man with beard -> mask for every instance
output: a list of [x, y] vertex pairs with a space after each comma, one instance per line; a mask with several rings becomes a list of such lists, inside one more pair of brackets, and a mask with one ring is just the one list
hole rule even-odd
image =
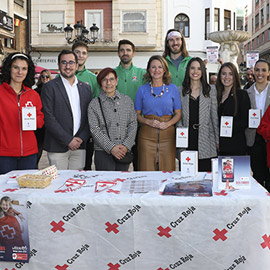
[[88, 105], [92, 98], [90, 86], [78, 80], [75, 75], [78, 65], [77, 55], [73, 52], [68, 50], [63, 50], [58, 57], [58, 65], [60, 73], [60, 76], [44, 85], [41, 97], [42, 100], [45, 124], [46, 129], [44, 143], [44, 148], [48, 153], [48, 157], [50, 165], [56, 165], [57, 169], [62, 170], [70, 169], [73, 170], [82, 170], [85, 165], [85, 146], [86, 142], [89, 138], [90, 134], [87, 116]]
[[[118, 55], [120, 59], [120, 63], [115, 69], [117, 74], [118, 80], [117, 90], [121, 93], [125, 94], [131, 98], [134, 103], [137, 91], [137, 90], [141, 85], [145, 84], [144, 78], [145, 70], [137, 67], [133, 65], [132, 61], [134, 56], [136, 55], [135, 46], [131, 41], [127, 40], [120, 40], [118, 44]], [[137, 137], [136, 135], [135, 144], [132, 148], [133, 156], [133, 163], [134, 171], [138, 171], [137, 164]]]
[[172, 83], [178, 86], [178, 87], [181, 86], [184, 79], [187, 64], [191, 58], [188, 53], [186, 47], [186, 45], [184, 37], [179, 30], [173, 29], [169, 29], [166, 35], [165, 42], [165, 49], [163, 55], [167, 62], [169, 67], [169, 70], [172, 76]]
[[243, 88], [243, 90], [247, 90], [248, 89], [255, 83], [255, 79], [254, 75], [253, 70], [249, 68], [248, 70], [247, 68], [246, 76], [247, 82]]
[[117, 74], [118, 80], [117, 90], [121, 93], [128, 95], [134, 102], [136, 94], [138, 87], [144, 84], [144, 79], [143, 75], [145, 74], [145, 70], [141, 68], [135, 67], [132, 62], [134, 56], [136, 55], [135, 46], [131, 41], [127, 40], [120, 40], [118, 44], [118, 55], [120, 59], [119, 65], [115, 69]]
[[[81, 41], [77, 41], [79, 42], [74, 43], [72, 47], [72, 51], [77, 55], [78, 59], [78, 70], [76, 71], [76, 75], [77, 79], [90, 85], [93, 98], [98, 97], [100, 92], [100, 87], [99, 87], [97, 82], [96, 75], [90, 71], [86, 69], [85, 64], [88, 57], [88, 49], [87, 44]], [[93, 151], [94, 153], [94, 145], [91, 136], [89, 140], [86, 144], [86, 157], [85, 166], [84, 170], [91, 170]]]

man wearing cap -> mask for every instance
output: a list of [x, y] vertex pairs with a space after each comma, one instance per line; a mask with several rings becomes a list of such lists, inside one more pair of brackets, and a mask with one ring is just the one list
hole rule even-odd
[[[117, 90], [121, 93], [125, 94], [131, 98], [134, 103], [137, 91], [137, 90], [141, 85], [145, 84], [144, 78], [145, 70], [137, 67], [133, 65], [132, 61], [134, 56], [136, 55], [135, 46], [131, 41], [127, 40], [120, 40], [118, 44], [118, 55], [120, 59], [120, 63], [115, 69], [117, 74], [118, 80]], [[137, 147], [135, 143], [132, 150], [134, 156], [133, 163], [134, 171], [137, 171]], [[137, 138], [135, 142], [137, 144]]]
[[170, 72], [172, 76], [172, 83], [178, 86], [181, 86], [184, 79], [187, 64], [191, 58], [188, 53], [186, 47], [186, 45], [184, 37], [180, 32], [179, 30], [173, 29], [169, 29], [166, 35], [165, 42], [165, 47], [164, 51], [163, 56], [166, 60], [168, 64]]

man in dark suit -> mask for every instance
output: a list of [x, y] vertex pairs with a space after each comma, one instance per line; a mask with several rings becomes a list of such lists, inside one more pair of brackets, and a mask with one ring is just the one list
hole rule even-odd
[[41, 95], [42, 100], [45, 124], [46, 130], [44, 142], [44, 148], [48, 153], [48, 158], [51, 165], [55, 164], [57, 168], [61, 170], [69, 169], [78, 170], [83, 169], [85, 165], [85, 146], [90, 134], [87, 116], [88, 105], [92, 98], [92, 95], [90, 86], [80, 81], [76, 78], [75, 73], [78, 67], [78, 61], [75, 52], [64, 50], [58, 55], [58, 63], [60, 74], [61, 75], [45, 85]]

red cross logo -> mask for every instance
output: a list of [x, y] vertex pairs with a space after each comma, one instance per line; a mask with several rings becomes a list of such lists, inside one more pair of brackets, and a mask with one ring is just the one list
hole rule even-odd
[[160, 237], [165, 236], [168, 238], [172, 237], [171, 236], [169, 233], [172, 229], [170, 227], [162, 228], [164, 227], [160, 226], [157, 228], [160, 232], [158, 234]]
[[115, 223], [114, 224], [110, 224], [110, 222], [105, 223], [106, 227], [107, 226], [106, 230], [109, 234], [112, 230], [116, 235], [119, 231], [117, 228], [120, 226]]
[[229, 125], [229, 124], [226, 120], [225, 125]]
[[255, 111], [253, 114], [254, 118], [256, 115]]
[[66, 270], [69, 266], [66, 264], [65, 264], [62, 266], [58, 265], [54, 267], [58, 270]]
[[13, 189], [10, 188], [3, 191], [4, 192], [14, 192], [15, 191], [19, 189], [17, 188], [15, 188]]
[[107, 270], [117, 270], [121, 267], [120, 266], [117, 262], [114, 266], [112, 263], [109, 263], [108, 266], [111, 267]]
[[213, 238], [215, 241], [218, 241], [220, 238], [223, 242], [224, 241], [228, 238], [224, 235], [228, 232], [226, 229], [224, 229], [221, 231], [216, 228], [213, 232], [216, 234]]
[[164, 269], [160, 267], [161, 268], [156, 269], [159, 270], [169, 270], [169, 268]]
[[[3, 269], [6, 270], [10, 270], [7, 268]], [[13, 270], [17, 270], [14, 268], [10, 269]]]
[[119, 194], [120, 192], [121, 191], [110, 189], [106, 191], [108, 192], [106, 193], [112, 193]]
[[52, 230], [51, 231], [55, 232], [54, 233], [59, 230], [60, 232], [64, 232], [65, 230], [65, 228], [63, 228], [64, 223], [63, 221], [59, 221], [57, 224], [55, 221], [52, 221], [50, 224], [54, 227], [50, 229]]
[[12, 239], [14, 239], [14, 236], [16, 233], [14, 228], [9, 226], [10, 225], [6, 225], [2, 226], [2, 228], [0, 232], [3, 238]]
[[267, 237], [266, 233], [264, 236], [261, 237], [265, 240], [263, 241], [265, 242], [261, 243], [261, 245], [263, 249], [267, 247], [270, 249], [270, 235]]
[[188, 163], [191, 159], [189, 157], [186, 158], [186, 159]]
[[182, 132], [179, 134], [183, 136], [184, 134], [184, 132]]
[[29, 112], [27, 115], [29, 118], [33, 115]]
[[223, 190], [220, 192], [215, 192], [214, 194], [218, 196], [226, 196], [229, 194], [225, 192], [227, 191]]
[[172, 173], [174, 171], [162, 171], [162, 173]]

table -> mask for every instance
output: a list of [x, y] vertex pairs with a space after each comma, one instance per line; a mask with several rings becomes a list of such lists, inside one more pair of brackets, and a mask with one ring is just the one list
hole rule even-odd
[[[0, 262], [0, 270], [22, 269], [27, 270], [91, 270], [163, 270], [176, 269], [225, 270], [234, 269], [239, 270], [270, 269], [270, 195], [252, 178], [251, 190], [238, 190], [234, 191], [214, 190], [212, 197], [191, 197], [163, 196], [154, 191], [144, 194], [122, 194], [121, 187], [125, 181], [138, 179], [155, 180], [159, 183], [168, 179], [179, 179], [180, 172], [112, 172], [82, 171], [60, 171], [59, 176], [50, 186], [43, 190], [25, 189], [19, 189], [13, 177], [15, 171], [0, 177], [0, 194], [13, 196], [23, 194], [27, 196], [27, 213], [28, 217], [31, 257], [29, 264]], [[100, 192], [95, 193], [95, 182], [100, 181], [114, 181], [115, 185], [99, 185]]]

